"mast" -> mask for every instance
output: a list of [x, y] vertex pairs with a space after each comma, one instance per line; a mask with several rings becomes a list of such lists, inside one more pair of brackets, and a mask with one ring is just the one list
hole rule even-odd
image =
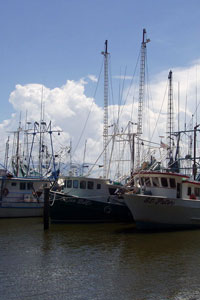
[[200, 125], [200, 124], [199, 124], [195, 126], [194, 129], [194, 156], [193, 171], [193, 176], [194, 180], [196, 179], [197, 171], [196, 156], [196, 133], [197, 129]]
[[20, 133], [22, 129], [21, 126], [21, 112], [20, 115], [19, 127], [17, 131], [17, 139], [16, 154], [16, 175], [18, 178], [19, 174], [19, 168], [20, 158], [19, 154], [20, 140]]
[[5, 157], [4, 162], [5, 169], [7, 170], [8, 165], [8, 161], [9, 149], [9, 135], [6, 143]]
[[68, 152], [70, 155], [70, 173], [72, 170], [72, 139], [70, 139], [70, 146]]
[[146, 45], [149, 41], [150, 43], [150, 39], [146, 39], [146, 29], [143, 29], [143, 36], [141, 46], [140, 66], [140, 74], [139, 91], [138, 110], [137, 132], [138, 139], [137, 150], [137, 161], [136, 163], [138, 168], [140, 164], [140, 142], [139, 138], [142, 133], [142, 126], [143, 108], [143, 104], [145, 92], [145, 72], [146, 52]]
[[168, 97], [168, 105], [167, 122], [167, 130], [168, 136], [167, 138], [169, 149], [168, 153], [169, 157], [168, 156], [169, 160], [168, 166], [169, 165], [170, 167], [173, 163], [173, 141], [172, 134], [174, 131], [174, 122], [173, 105], [173, 94], [172, 77], [172, 71], [170, 70], [168, 77], [169, 82]]
[[42, 174], [42, 168], [43, 152], [43, 136], [42, 132], [44, 128], [43, 127], [44, 124], [42, 123], [44, 122], [43, 117], [43, 87], [42, 85], [41, 100], [40, 115], [39, 132], [39, 150], [38, 161], [39, 159], [38, 166], [38, 171], [41, 176]]
[[132, 174], [134, 169], [135, 155], [135, 135], [136, 135], [135, 133], [131, 133], [130, 127], [131, 123], [133, 125], [137, 125], [137, 123], [134, 123], [129, 121], [128, 126], [128, 135], [129, 139], [130, 153], [130, 158], [131, 156], [130, 163], [130, 174]]
[[101, 53], [104, 55], [104, 118], [103, 137], [103, 151], [104, 149], [103, 164], [104, 168], [103, 169], [103, 177], [106, 178], [107, 176], [107, 153], [108, 135], [108, 54], [109, 54], [107, 50], [108, 50], [108, 42], [106, 39], [105, 44], [105, 51]]
[[84, 173], [85, 159], [86, 155], [86, 149], [87, 143], [87, 139], [85, 140], [84, 153], [83, 158], [82, 171], [82, 176]]

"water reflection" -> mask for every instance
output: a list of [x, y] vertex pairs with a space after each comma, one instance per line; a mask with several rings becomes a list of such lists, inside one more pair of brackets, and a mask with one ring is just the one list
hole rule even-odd
[[200, 244], [200, 230], [170, 232], [148, 233], [137, 232], [132, 225], [118, 224], [85, 224], [51, 225], [49, 230], [44, 232], [41, 218], [40, 219], [0, 220], [0, 255], [1, 259], [0, 270], [0, 288], [1, 300], [8, 299], [53, 299], [57, 300], [62, 299], [100, 299], [163, 300], [168, 299], [173, 300], [188, 299], [192, 300], [200, 298], [200, 291], [198, 287], [200, 264], [200, 256], [199, 252]]

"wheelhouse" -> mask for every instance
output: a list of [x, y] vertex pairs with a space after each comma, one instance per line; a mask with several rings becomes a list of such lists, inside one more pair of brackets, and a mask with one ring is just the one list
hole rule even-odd
[[61, 192], [71, 195], [82, 197], [92, 196], [95, 195], [95, 197], [100, 197], [104, 195], [108, 195], [106, 197], [110, 195], [113, 195], [118, 188], [119, 188], [119, 184], [111, 182], [108, 180], [102, 178], [98, 178], [76, 177], [69, 177], [71, 176], [67, 177], [60, 178], [60, 182], [59, 184], [61, 188]]
[[137, 173], [133, 175], [134, 181], [133, 185], [136, 187], [136, 192], [139, 192], [143, 194], [159, 196], [175, 197], [180, 198], [182, 195], [182, 185], [183, 181], [188, 179], [190, 177], [183, 175], [181, 175], [177, 173], [170, 173], [150, 172], [140, 172], [142, 173]]

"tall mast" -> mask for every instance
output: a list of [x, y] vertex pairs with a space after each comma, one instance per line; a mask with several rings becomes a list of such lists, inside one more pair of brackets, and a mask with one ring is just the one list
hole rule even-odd
[[108, 54], [109, 54], [107, 50], [108, 50], [108, 42], [106, 39], [105, 44], [105, 51], [101, 53], [104, 55], [104, 118], [103, 137], [103, 150], [104, 148], [103, 164], [104, 168], [103, 169], [103, 177], [106, 178], [107, 176], [107, 153], [108, 135]]
[[39, 133], [40, 134], [39, 137], [39, 150], [38, 161], [39, 159], [38, 166], [38, 171], [41, 176], [42, 173], [42, 168], [43, 152], [43, 138], [42, 134], [43, 128], [42, 124], [44, 120], [43, 119], [43, 87], [42, 85], [41, 99], [40, 116]]
[[137, 161], [136, 163], [138, 168], [140, 164], [140, 146], [139, 137], [142, 133], [142, 124], [143, 110], [143, 106], [145, 90], [145, 71], [146, 53], [146, 45], [149, 41], [150, 43], [150, 39], [146, 39], [146, 29], [143, 29], [143, 36], [141, 46], [140, 66], [140, 74], [139, 91], [138, 110], [137, 132], [138, 137], [137, 154]]
[[174, 131], [174, 121], [173, 104], [173, 94], [172, 77], [172, 71], [170, 70], [168, 77], [169, 82], [168, 97], [168, 106], [167, 123], [167, 131], [168, 135], [167, 139], [169, 148], [169, 167], [173, 162], [173, 143], [172, 134]]
[[17, 140], [16, 155], [16, 176], [19, 176], [19, 167], [20, 159], [19, 152], [20, 140], [19, 142], [20, 138], [20, 133], [22, 129], [21, 126], [21, 112], [20, 115], [19, 127], [17, 131]]

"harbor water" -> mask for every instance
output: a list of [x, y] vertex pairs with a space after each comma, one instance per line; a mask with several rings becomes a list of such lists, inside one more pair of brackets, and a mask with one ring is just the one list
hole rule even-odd
[[200, 230], [143, 233], [136, 231], [133, 224], [71, 224], [59, 225], [51, 224], [49, 230], [43, 231], [43, 220], [39, 218], [29, 219], [0, 219], [0, 300], [7, 300], [85, 300], [195, 300], [200, 299], [200, 287], [199, 283], [200, 265]]

